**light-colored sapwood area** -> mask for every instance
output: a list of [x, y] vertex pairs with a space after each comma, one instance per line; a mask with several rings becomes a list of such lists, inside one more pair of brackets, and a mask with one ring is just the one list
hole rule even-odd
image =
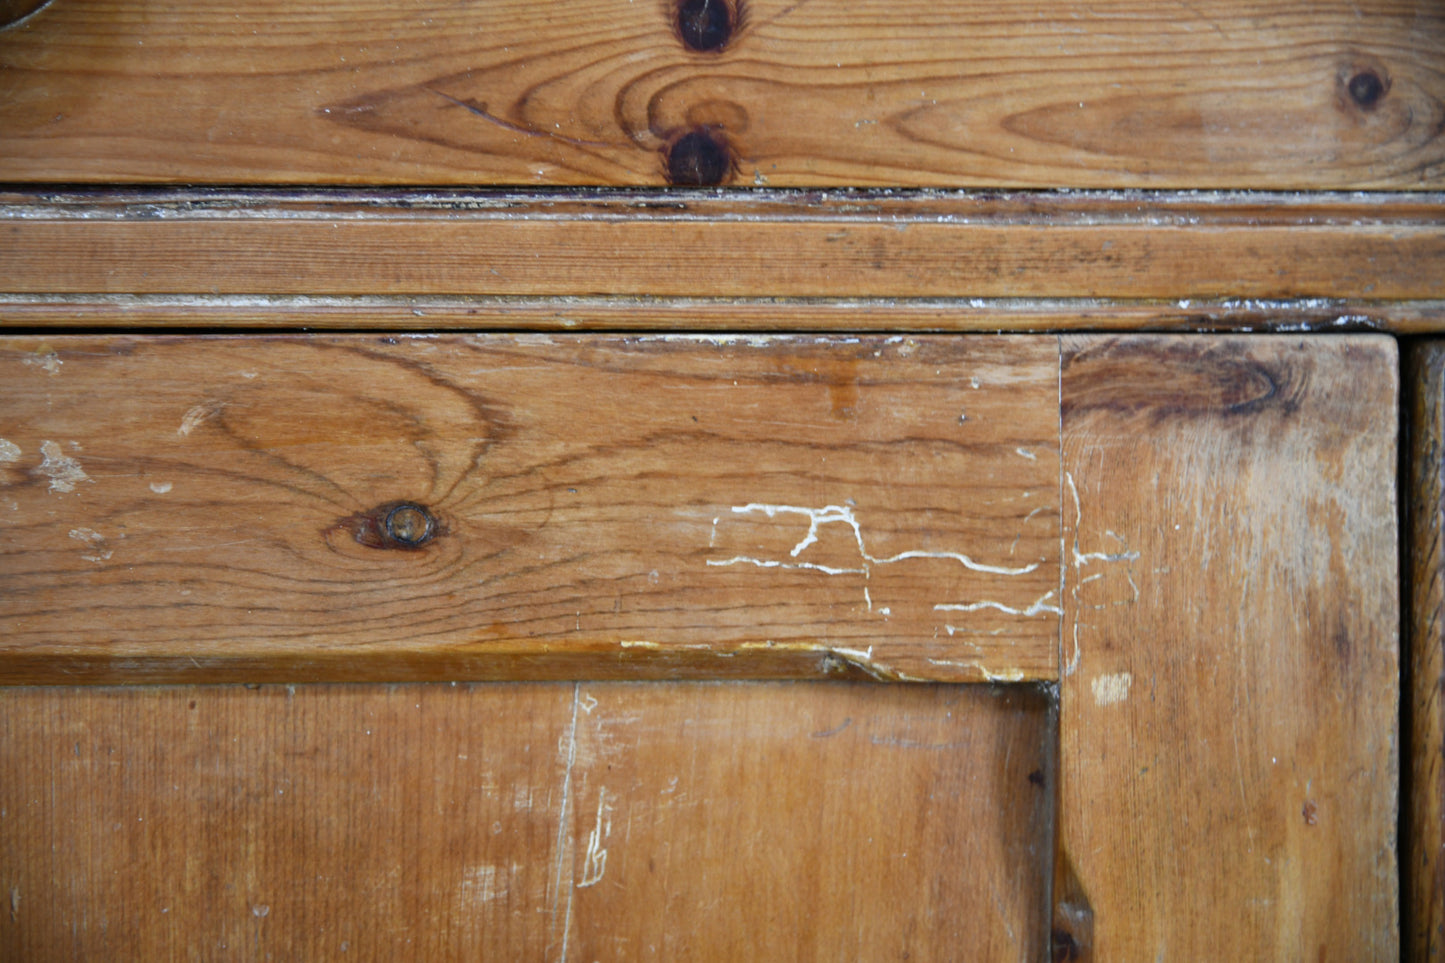
[[1445, 72], [1445, 14], [1435, 0], [1153, 3], [1148, 0], [988, 3], [971, 0], [713, 0], [730, 25], [712, 51], [689, 50], [675, 24], [682, 0], [529, 0], [448, 6], [391, 0], [338, 0], [324, 5], [198, 0], [168, 4], [58, 1], [0, 37], [0, 180], [67, 182], [594, 184], [651, 185], [683, 181], [751, 186], [884, 185], [1071, 187], [1423, 188], [1445, 177]]
[[[1331, 320], [1353, 314], [1333, 299], [1354, 299], [1386, 312], [1380, 301], [1445, 299], [1445, 195], [1023, 194], [844, 192], [687, 193], [493, 194], [470, 192], [224, 192], [220, 191], [0, 193], [0, 292], [41, 296], [74, 294], [235, 296], [238, 320], [254, 316], [258, 296], [426, 297], [430, 296], [679, 298], [1072, 299], [1164, 300], [1164, 314], [1190, 314], [1195, 300], [1214, 300], [1249, 316], [1262, 298], [1302, 302], [1275, 309], [1279, 315], [1335, 307]], [[801, 305], [776, 305], [767, 324], [787, 330]], [[1095, 326], [1088, 315], [1053, 326]], [[987, 318], [973, 325], [996, 330], [1010, 323]], [[0, 304], [0, 321], [11, 320], [7, 304]], [[708, 323], [731, 325], [714, 311]], [[680, 327], [699, 323], [672, 317]]]
[[1445, 960], [1445, 617], [1445, 560], [1441, 542], [1445, 519], [1445, 365], [1445, 342], [1427, 341], [1412, 347], [1407, 361], [1409, 464], [1403, 487], [1408, 496], [1409, 580], [1405, 590], [1410, 603], [1404, 719], [1408, 764], [1405, 769], [1402, 830], [1404, 936], [1407, 960], [1434, 963]]
[[10, 960], [89, 959], [761, 960], [916, 959], [1038, 960], [1045, 953], [1053, 796], [1053, 725], [1048, 699], [1032, 688], [787, 684], [535, 684], [477, 686], [16, 689], [0, 698], [0, 954]]
[[1055, 885], [1057, 948], [1068, 959], [1398, 960], [1396, 831], [1398, 646], [1398, 594], [1394, 487], [1397, 377], [1394, 341], [1383, 338], [1117, 338], [1065, 337], [1062, 383], [1067, 578], [1061, 688], [1060, 862]]
[[953, 681], [1052, 679], [1059, 631], [1058, 345], [1054, 337], [933, 338], [420, 336], [256, 338], [12, 338], [0, 343], [0, 678], [6, 681], [304, 680], [848, 675]]

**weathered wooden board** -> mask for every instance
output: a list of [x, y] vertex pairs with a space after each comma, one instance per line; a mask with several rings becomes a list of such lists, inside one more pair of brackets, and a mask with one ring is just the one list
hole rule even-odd
[[1405, 742], [1407, 757], [1403, 780], [1405, 812], [1401, 821], [1402, 836], [1403, 928], [1406, 960], [1433, 963], [1445, 960], [1445, 616], [1445, 560], [1440, 542], [1445, 525], [1445, 364], [1445, 343], [1434, 340], [1413, 345], [1409, 353], [1406, 384], [1409, 449], [1406, 475], [1402, 489], [1407, 495], [1409, 577], [1405, 587], [1409, 599], [1405, 704]]
[[[1290, 198], [1277, 195], [893, 195], [883, 192], [818, 196], [787, 191], [699, 197], [680, 192], [510, 195], [411, 193], [167, 193], [0, 194], [0, 291], [33, 294], [415, 296], [440, 295], [716, 298], [1105, 298], [1249, 301], [1253, 299], [1445, 299], [1445, 195]], [[792, 308], [778, 306], [772, 324], [786, 327]]]
[[1059, 629], [1058, 349], [1056, 338], [454, 337], [10, 338], [0, 351], [0, 680], [404, 680], [408, 679], [809, 675], [836, 672], [954, 681], [1053, 678]]
[[1137, 0], [1040, 0], [1002, 5], [971, 0], [715, 0], [731, 28], [686, 35], [677, 29], [679, 6], [704, 13], [696, 0], [501, 2], [446, 7], [412, 0], [339, 0], [317, 7], [276, 2], [57, 3], [0, 37], [0, 181], [107, 181], [480, 184], [993, 185], [1081, 187], [1422, 188], [1444, 178], [1445, 16], [1436, 0], [1378, 0], [1310, 2], [1210, 0], [1164, 7]]
[[1067, 559], [1061, 701], [1060, 863], [1055, 886], [1057, 952], [1096, 959], [1398, 960], [1396, 855], [1398, 604], [1394, 484], [1397, 376], [1394, 341], [1380, 337], [1097, 337], [1065, 337], [1062, 384]]
[[1046, 942], [1054, 734], [1048, 700], [1031, 688], [785, 684], [534, 684], [478, 686], [10, 689], [0, 694], [0, 955], [7, 959], [328, 959], [529, 960], [946, 959], [967, 946], [969, 959], [1038, 961]]

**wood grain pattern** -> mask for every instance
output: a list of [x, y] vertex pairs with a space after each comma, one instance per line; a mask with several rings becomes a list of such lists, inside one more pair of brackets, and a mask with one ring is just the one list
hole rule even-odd
[[1409, 445], [1405, 482], [1409, 570], [1405, 590], [1408, 606], [1408, 621], [1404, 732], [1407, 763], [1403, 779], [1405, 812], [1402, 819], [1403, 934], [1407, 960], [1431, 963], [1445, 959], [1445, 616], [1445, 561], [1440, 552], [1445, 509], [1445, 343], [1428, 341], [1414, 344], [1407, 355], [1407, 418]]
[[1046, 699], [1027, 688], [820, 685], [536, 684], [478, 686], [12, 689], [0, 696], [0, 952], [5, 959], [667, 959], [671, 960], [944, 958], [965, 945], [976, 959], [1036, 961], [1043, 950], [1052, 777], [1052, 722]]
[[1396, 960], [1398, 955], [1396, 843], [1398, 612], [1394, 487], [1397, 374], [1394, 341], [1378, 337], [1065, 337], [1062, 385], [1067, 557], [1061, 705], [1061, 859], [1056, 882], [1056, 950], [1065, 958], [1121, 959]]
[[[858, 674], [951, 681], [1052, 678], [1056, 672], [1059, 576], [1057, 345], [1055, 338], [723, 338], [305, 336], [284, 338], [13, 338], [0, 343], [0, 624], [0, 678], [10, 682], [185, 680], [369, 680]], [[406, 501], [431, 511], [438, 535], [413, 551], [382, 536], [387, 514]]]
[[704, 131], [725, 145], [705, 183], [789, 186], [841, 184], [1132, 187], [1423, 188], [1444, 178], [1445, 16], [1433, 0], [1299, 2], [1210, 0], [1166, 7], [1130, 0], [989, 4], [969, 0], [749, 1], [721, 53], [690, 52], [675, 34], [667, 1], [503, 2], [453, 7], [391, 0], [339, 0], [324, 7], [191, 0], [174, 4], [58, 3], [0, 38], [0, 181], [263, 183], [659, 184], [674, 167], [668, 152], [689, 132]]
[[[700, 197], [679, 192], [497, 195], [428, 192], [307, 194], [184, 192], [0, 194], [0, 289], [7, 293], [160, 295], [485, 296], [620, 296], [682, 298], [1062, 298], [1191, 299], [1445, 299], [1445, 195], [1293, 198], [1276, 195], [1026, 195], [761, 192]], [[779, 307], [774, 325], [785, 326], [790, 312]]]

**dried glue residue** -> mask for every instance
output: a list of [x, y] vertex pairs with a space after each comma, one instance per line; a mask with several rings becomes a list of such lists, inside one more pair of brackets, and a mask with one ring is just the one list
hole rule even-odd
[[1123, 702], [1127, 699], [1132, 682], [1132, 675], [1127, 672], [1122, 673], [1101, 675], [1091, 680], [1091, 689], [1097, 706], [1107, 706]]

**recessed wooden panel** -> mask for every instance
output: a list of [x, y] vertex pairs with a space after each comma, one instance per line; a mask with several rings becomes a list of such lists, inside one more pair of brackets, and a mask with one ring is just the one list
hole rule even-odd
[[962, 680], [1051, 678], [1056, 670], [1059, 611], [1057, 343], [1054, 338], [617, 338], [335, 336], [274, 338], [13, 338], [0, 345], [0, 677], [10, 681], [271, 679], [275, 680], [867, 674], [875, 677]]
[[[1221, 300], [1248, 311], [1257, 299], [1445, 299], [1445, 195], [1430, 192], [1419, 197], [1155, 194], [1045, 195], [741, 192], [704, 196], [686, 192], [565, 194], [452, 192], [229, 192], [165, 191], [0, 194], [0, 291], [37, 294], [236, 295], [237, 322], [276, 295], [362, 298], [420, 296], [710, 298], [1075, 298], [1164, 299], [1185, 312], [1199, 299]], [[791, 327], [796, 305], [774, 305], [768, 324], [776, 330]], [[713, 313], [710, 324], [727, 330], [736, 322]], [[678, 328], [702, 321], [678, 318]]]
[[1061, 859], [1055, 887], [1057, 952], [1071, 959], [1398, 960], [1396, 832], [1399, 630], [1395, 501], [1396, 351], [1390, 338], [1277, 337], [1065, 337], [1062, 384], [1067, 576], [1061, 688]]
[[670, 959], [944, 959], [966, 946], [972, 960], [1038, 960], [1044, 947], [1053, 783], [1051, 714], [1046, 698], [1030, 688], [775, 684], [537, 684], [481, 686], [11, 689], [0, 692], [0, 952], [5, 959]]
[[0, 39], [0, 180], [328, 183], [863, 185], [995, 185], [1037, 187], [1423, 187], [1442, 182], [1445, 18], [1434, 0], [1330, 2], [1211, 0], [1168, 7], [1128, 0], [988, 4], [962, 0], [871, 0], [801, 4], [787, 0], [717, 0], [712, 9], [729, 13], [702, 50], [676, 27], [679, 0], [506, 2], [441, 7], [427, 3], [342, 0], [319, 6], [268, 2], [58, 2]]
[[1445, 561], [1441, 541], [1445, 518], [1445, 364], [1445, 343], [1433, 340], [1413, 345], [1407, 365], [1408, 470], [1401, 487], [1408, 500], [1406, 507], [1409, 569], [1404, 593], [1409, 601], [1405, 703], [1404, 813], [1401, 820], [1404, 941], [1408, 960], [1434, 963], [1445, 958], [1445, 617]]

